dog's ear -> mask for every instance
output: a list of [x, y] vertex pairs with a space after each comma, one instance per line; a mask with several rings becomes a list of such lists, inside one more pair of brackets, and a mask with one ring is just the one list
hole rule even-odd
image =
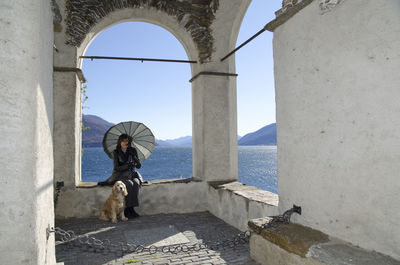
[[125, 184], [122, 186], [124, 187], [123, 191], [123, 195], [126, 196], [128, 195], [128, 192]]
[[118, 184], [116, 183], [115, 183], [112, 188], [112, 193], [113, 195], [117, 194], [118, 190], [117, 188]]

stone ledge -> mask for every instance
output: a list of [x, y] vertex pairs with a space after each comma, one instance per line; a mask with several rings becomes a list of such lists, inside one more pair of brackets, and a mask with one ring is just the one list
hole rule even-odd
[[278, 206], [279, 198], [277, 194], [268, 191], [262, 190], [256, 187], [252, 186], [248, 186], [242, 183], [235, 181], [226, 183], [210, 182], [209, 183], [210, 186], [217, 190], [224, 190], [229, 191], [244, 198], [249, 200], [263, 203], [274, 206]]
[[86, 83], [86, 80], [81, 69], [80, 68], [72, 67], [64, 67], [54, 66], [53, 69], [54, 72], [73, 72], [77, 75], [80, 82], [85, 83]]
[[280, 225], [272, 228], [262, 229], [262, 225], [272, 220], [271, 217], [255, 219], [249, 221], [249, 227], [261, 234], [253, 233], [250, 240], [250, 249], [252, 258], [261, 264], [270, 265], [284, 264], [289, 265], [293, 264], [314, 265], [326, 264], [333, 265], [400, 265], [400, 261], [373, 251], [369, 251], [359, 248], [341, 240], [332, 238], [322, 232], [294, 223]]
[[294, 0], [289, 4], [285, 6], [281, 9], [276, 12], [276, 19], [275, 19], [268, 23], [265, 27], [265, 29], [273, 33], [275, 29], [286, 22], [287, 21], [297, 13], [311, 3], [314, 0], [304, 0], [300, 1], [296, 0]]
[[265, 218], [261, 218], [250, 220], [248, 225], [251, 229], [256, 231], [260, 231], [260, 236], [284, 249], [289, 252], [296, 254], [302, 257], [306, 257], [309, 250], [313, 245], [324, 243], [329, 241], [329, 237], [325, 234], [319, 231], [293, 223], [287, 224], [282, 224], [275, 227], [266, 229], [262, 229], [262, 225], [271, 221], [273, 218], [267, 217]]
[[[140, 215], [147, 215], [163, 213], [185, 213], [203, 211], [207, 211], [207, 199], [205, 186], [205, 182], [195, 181], [191, 181], [191, 179], [178, 179], [174, 180], [162, 180], [157, 183], [146, 184], [140, 189], [139, 196], [140, 205], [137, 210]], [[71, 218], [69, 217], [84, 218], [98, 216], [104, 203], [110, 195], [112, 186], [98, 186], [97, 183], [86, 183], [82, 182], [80, 187], [63, 187], [58, 197], [58, 202], [55, 208], [57, 218]]]
[[[161, 179], [157, 180], [149, 181], [148, 182], [143, 184], [143, 186], [147, 186], [154, 185], [162, 184], [181, 183], [200, 182], [202, 181], [191, 178], [187, 178], [181, 179], [182, 178], [178, 178], [176, 179]], [[76, 186], [76, 188], [89, 188], [104, 187], [98, 185], [98, 182], [88, 182], [80, 181]]]

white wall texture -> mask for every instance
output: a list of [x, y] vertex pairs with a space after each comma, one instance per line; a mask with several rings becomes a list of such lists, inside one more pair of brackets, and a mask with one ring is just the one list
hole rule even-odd
[[247, 186], [238, 182], [233, 182], [215, 187], [208, 185], [207, 189], [208, 211], [217, 217], [223, 220], [227, 223], [237, 228], [242, 231], [248, 230], [248, 221], [252, 219], [270, 216], [278, 215], [278, 195], [267, 191], [261, 190], [252, 186]]
[[55, 264], [54, 251], [54, 235], [46, 240], [46, 227], [54, 225], [53, 202], [53, 160], [52, 131], [53, 124], [52, 99], [52, 57], [53, 31], [52, 15], [49, 1], [41, 0], [37, 1], [0, 1], [0, 114], [0, 173], [0, 264]]
[[[191, 182], [187, 183], [167, 183], [146, 185], [141, 188], [139, 192], [139, 199], [140, 205], [136, 209], [139, 214], [146, 215], [165, 213], [186, 213], [207, 211], [207, 197], [206, 188], [204, 182]], [[60, 194], [59, 201], [56, 208], [56, 214], [57, 218], [66, 218], [73, 217], [77, 218], [98, 217], [101, 209], [111, 192], [111, 187], [96, 187], [94, 188], [70, 188], [66, 189]]]
[[274, 31], [274, 49], [278, 142], [278, 170], [280, 210], [289, 209], [293, 203], [302, 206], [302, 216], [293, 216], [293, 220], [368, 249], [375, 250], [400, 259], [400, 177], [400, 121], [398, 117], [400, 112], [400, 16], [400, 1], [394, 0], [350, 0], [344, 1], [323, 15], [316, 0]]

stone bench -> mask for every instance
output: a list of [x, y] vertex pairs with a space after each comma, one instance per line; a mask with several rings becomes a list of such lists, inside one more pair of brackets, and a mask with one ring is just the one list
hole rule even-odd
[[332, 238], [322, 232], [297, 224], [292, 223], [288, 224], [280, 224], [274, 227], [263, 229], [262, 225], [271, 221], [273, 219], [268, 217], [250, 220], [248, 224], [250, 229], [260, 233], [252, 233], [250, 240], [250, 252], [252, 259], [263, 265], [326, 265], [400, 265], [400, 261], [395, 260], [392, 258], [376, 252], [364, 250], [337, 239]]

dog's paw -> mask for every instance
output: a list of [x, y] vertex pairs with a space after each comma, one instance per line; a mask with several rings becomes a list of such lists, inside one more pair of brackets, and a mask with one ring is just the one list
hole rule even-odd
[[112, 223], [117, 223], [117, 219], [112, 219]]
[[107, 221], [109, 220], [105, 215], [101, 214], [99, 217], [100, 220]]
[[124, 221], [128, 221], [128, 218], [124, 217], [122, 217], [121, 220]]

